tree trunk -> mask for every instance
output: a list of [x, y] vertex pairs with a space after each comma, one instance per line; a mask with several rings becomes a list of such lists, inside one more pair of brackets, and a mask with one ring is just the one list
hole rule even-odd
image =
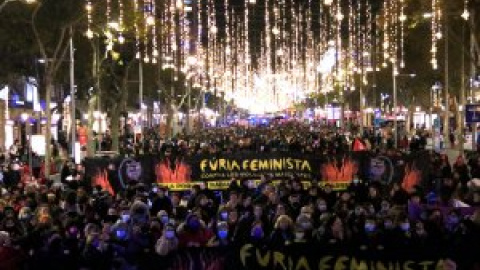
[[112, 110], [110, 122], [111, 125], [110, 130], [111, 128], [112, 144], [112, 151], [119, 152], [119, 140], [120, 120], [120, 114], [121, 110], [117, 104]]
[[95, 82], [95, 88], [96, 93], [91, 96], [88, 101], [88, 109], [87, 116], [88, 114], [87, 131], [87, 137], [88, 135], [87, 144], [87, 157], [91, 157], [95, 155], [96, 147], [95, 142], [93, 134], [94, 114], [93, 112], [96, 110], [99, 97], [100, 93], [100, 89], [99, 66], [101, 61], [99, 60], [98, 45], [95, 39], [91, 44], [93, 52], [92, 65], [92, 76]]
[[410, 135], [411, 131], [411, 127], [413, 123], [414, 126], [414, 130], [415, 129], [414, 116], [415, 109], [414, 102], [411, 102], [408, 109], [406, 123], [405, 121], [406, 129], [405, 128], [407, 135]]
[[165, 136], [168, 138], [173, 136], [173, 124], [174, 110], [173, 105], [171, 101], [173, 100], [169, 99], [165, 105], [167, 109], [167, 116], [166, 129]]
[[87, 144], [87, 155], [88, 157], [92, 157], [95, 153], [95, 142], [93, 134], [93, 125], [95, 118], [94, 120], [94, 115], [93, 113], [96, 107], [97, 101], [96, 103], [97, 99], [96, 95], [94, 95], [89, 99], [88, 104], [88, 116], [87, 131], [88, 135]]
[[46, 98], [45, 96], [46, 102], [46, 116], [47, 120], [46, 124], [45, 145], [45, 167], [44, 174], [46, 179], [49, 179], [50, 174], [51, 154], [51, 121], [52, 123], [51, 114], [51, 96], [53, 88], [53, 76], [47, 73], [45, 76]]
[[127, 106], [128, 94], [129, 93], [128, 88], [128, 84], [129, 72], [133, 62], [131, 62], [126, 68], [124, 78], [123, 76], [120, 92], [120, 99], [114, 106], [111, 111], [110, 120], [111, 127], [112, 145], [112, 151], [119, 152], [119, 144], [120, 126], [120, 122], [121, 112], [126, 111]]

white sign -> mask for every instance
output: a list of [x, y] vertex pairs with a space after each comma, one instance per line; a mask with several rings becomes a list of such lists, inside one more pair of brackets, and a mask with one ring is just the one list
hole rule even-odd
[[80, 164], [82, 159], [82, 155], [81, 146], [79, 142], [75, 142], [75, 151], [74, 149], [75, 157], [74, 155], [75, 164]]
[[330, 120], [339, 120], [341, 117], [341, 108], [339, 107], [331, 107], [327, 108], [327, 119]]
[[32, 135], [31, 138], [31, 145], [33, 152], [40, 156], [45, 156], [46, 151], [45, 142], [45, 136], [43, 135]]

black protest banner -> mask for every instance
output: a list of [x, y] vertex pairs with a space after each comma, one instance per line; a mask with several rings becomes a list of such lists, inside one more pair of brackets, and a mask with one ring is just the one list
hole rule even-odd
[[237, 269], [280, 269], [284, 270], [291, 269], [300, 269], [309, 270], [317, 269], [322, 270], [324, 269], [341, 270], [430, 270], [443, 269], [445, 259], [435, 254], [415, 254], [411, 252], [400, 251], [393, 253], [388, 253], [376, 250], [368, 251], [354, 251], [346, 249], [343, 251], [333, 252], [322, 247], [303, 244], [304, 245], [292, 245], [281, 250], [270, 249], [258, 247], [252, 244], [245, 244], [238, 249], [237, 258], [239, 261]]
[[341, 250], [333, 251], [319, 245], [295, 243], [280, 250], [247, 243], [242, 245], [218, 248], [200, 248], [180, 250], [171, 254], [168, 259], [169, 264], [164, 268], [174, 270], [191, 269], [206, 269], [219, 270], [223, 269], [236, 270], [264, 269], [275, 270], [449, 270], [446, 265], [453, 263], [465, 270], [473, 270], [472, 264], [459, 261], [453, 261], [449, 257], [440, 255], [436, 252], [425, 251], [420, 253], [412, 251], [398, 250], [388, 252], [376, 250], [367, 251], [355, 250], [347, 248]]
[[[92, 180], [92, 184], [106, 186], [110, 185], [114, 191], [118, 191], [131, 181], [138, 181], [146, 183], [157, 183], [175, 190], [187, 189], [199, 181], [206, 181], [210, 189], [225, 189], [232, 178], [241, 179], [258, 180], [263, 175], [270, 175], [273, 180], [282, 180], [294, 177], [303, 181], [307, 184], [316, 178], [322, 185], [329, 184], [337, 188], [344, 188], [350, 184], [353, 178], [357, 175], [362, 179], [382, 182], [386, 184], [397, 182], [402, 184], [406, 190], [410, 190], [416, 185], [421, 184], [421, 179], [426, 179], [430, 168], [427, 153], [423, 152], [391, 156], [365, 151], [333, 156], [318, 156], [306, 154], [272, 153], [248, 153], [209, 155], [199, 155], [188, 157], [163, 158], [152, 155], [144, 155], [133, 158], [93, 158], [85, 160], [86, 176]], [[112, 168], [118, 173], [111, 173], [108, 167]]]

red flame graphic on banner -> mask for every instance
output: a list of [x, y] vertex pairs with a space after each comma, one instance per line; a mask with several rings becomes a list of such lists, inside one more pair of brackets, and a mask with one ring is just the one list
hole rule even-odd
[[157, 183], [183, 183], [190, 182], [191, 169], [189, 165], [179, 160], [177, 160], [176, 164], [173, 170], [170, 165], [170, 161], [166, 160], [156, 165], [155, 169], [156, 179]]
[[95, 186], [99, 186], [104, 190], [108, 191], [110, 194], [114, 195], [114, 192], [112, 187], [108, 179], [108, 175], [107, 170], [103, 170], [101, 171], [99, 170], [97, 174], [93, 177], [92, 181], [92, 185]]
[[408, 192], [412, 192], [415, 186], [419, 184], [421, 180], [421, 172], [416, 168], [415, 164], [411, 163], [413, 164], [407, 164], [405, 167], [405, 173], [404, 177], [402, 181], [402, 188]]
[[337, 161], [333, 160], [321, 166], [321, 174], [324, 181], [331, 182], [347, 182], [352, 180], [354, 176], [358, 171], [358, 165], [354, 161], [349, 158], [344, 158], [341, 163], [340, 167], [337, 166]]

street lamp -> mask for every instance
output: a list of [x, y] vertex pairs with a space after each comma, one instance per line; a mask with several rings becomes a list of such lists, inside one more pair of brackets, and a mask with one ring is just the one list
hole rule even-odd
[[9, 3], [14, 2], [18, 2], [22, 1], [28, 4], [32, 4], [36, 2], [36, 0], [6, 0], [1, 4], [0, 5], [0, 13]]
[[393, 87], [393, 99], [394, 125], [394, 147], [397, 148], [398, 146], [398, 130], [397, 111], [397, 77], [408, 77], [413, 78], [417, 75], [415, 74], [400, 74], [398, 73], [398, 69], [395, 65], [392, 67]]

